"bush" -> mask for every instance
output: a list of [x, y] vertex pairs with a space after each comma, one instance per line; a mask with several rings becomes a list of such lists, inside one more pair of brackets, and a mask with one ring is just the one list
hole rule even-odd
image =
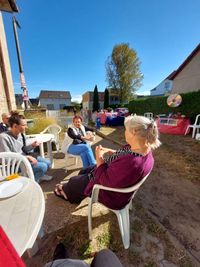
[[27, 129], [26, 133], [29, 134], [37, 134], [44, 130], [46, 127], [52, 124], [55, 124], [56, 123], [55, 119], [51, 118], [39, 118], [34, 120], [34, 124], [32, 128]]
[[192, 123], [193, 123], [197, 114], [200, 114], [200, 89], [199, 91], [182, 94], [181, 93], [182, 98], [182, 102], [180, 106], [175, 108], [169, 107], [167, 104], [167, 97], [169, 96], [155, 97], [151, 97], [140, 99], [133, 100], [129, 102], [129, 112], [134, 114], [134, 113], [142, 115], [146, 112], [152, 112], [154, 115], [158, 114], [162, 114], [177, 113], [179, 112], [183, 115], [190, 118]]

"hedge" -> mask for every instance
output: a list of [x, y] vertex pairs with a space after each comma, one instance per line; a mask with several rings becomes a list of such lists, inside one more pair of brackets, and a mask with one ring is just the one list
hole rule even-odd
[[200, 89], [199, 91], [182, 94], [181, 93], [182, 98], [182, 102], [180, 106], [178, 107], [173, 108], [168, 106], [167, 103], [167, 97], [169, 96], [152, 97], [136, 99], [129, 102], [129, 112], [134, 114], [135, 113], [139, 115], [143, 115], [146, 112], [151, 112], [155, 115], [160, 114], [168, 114], [172, 113], [175, 114], [179, 112], [183, 115], [190, 118], [192, 123], [193, 123], [197, 114], [200, 114]]

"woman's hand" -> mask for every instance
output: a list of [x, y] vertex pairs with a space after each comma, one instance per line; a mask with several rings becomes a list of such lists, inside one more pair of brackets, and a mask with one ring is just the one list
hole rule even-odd
[[102, 148], [106, 154], [107, 153], [109, 155], [111, 155], [117, 151], [109, 148], [104, 148], [103, 146]]
[[34, 141], [31, 145], [34, 149], [36, 147], [39, 146], [40, 143], [38, 141]]
[[34, 165], [38, 164], [37, 163], [37, 159], [36, 159], [33, 157], [29, 155], [28, 154], [27, 158], [30, 162], [31, 163]]
[[98, 146], [96, 146], [95, 151], [97, 166], [97, 167], [104, 163], [103, 156], [105, 153], [105, 152], [102, 146], [100, 145]]
[[93, 141], [94, 136], [90, 134], [88, 134], [84, 136], [81, 136], [81, 139], [84, 140], [89, 141]]

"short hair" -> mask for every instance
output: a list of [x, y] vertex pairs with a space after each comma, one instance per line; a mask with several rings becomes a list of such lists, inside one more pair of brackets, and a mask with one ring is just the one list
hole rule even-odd
[[143, 116], [132, 115], [127, 117], [126, 116], [124, 124], [127, 129], [131, 132], [132, 129], [134, 129], [137, 135], [143, 139], [145, 139], [148, 145], [153, 149], [154, 149], [160, 146], [161, 142], [159, 140], [159, 134], [158, 130], [157, 125], [155, 122], [155, 121], [149, 119]]
[[11, 115], [8, 120], [9, 126], [11, 127], [15, 124], [19, 125], [21, 124], [21, 120], [26, 118], [23, 116], [25, 115], [20, 115], [17, 111], [13, 111], [12, 110]]
[[82, 123], [83, 119], [81, 116], [77, 115], [73, 117], [73, 123], [75, 119], [80, 119]]
[[2, 113], [1, 117], [2, 115], [2, 119], [7, 118], [8, 118], [9, 114], [10, 113]]

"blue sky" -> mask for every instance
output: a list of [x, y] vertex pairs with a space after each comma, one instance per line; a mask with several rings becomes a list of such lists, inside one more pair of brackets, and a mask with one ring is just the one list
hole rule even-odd
[[[135, 49], [141, 62], [141, 70], [144, 76], [143, 84], [137, 94], [146, 94], [181, 64], [197, 45], [200, 41], [200, 0], [194, 0], [150, 0], [95, 0], [62, 0], [58, 1], [48, 0], [16, 0], [21, 12], [15, 15], [21, 26], [18, 32], [24, 71], [29, 97], [37, 97], [41, 89], [52, 90], [70, 90], [73, 100], [81, 100], [81, 96], [85, 91], [93, 90], [96, 83], [99, 91], [103, 91], [107, 85], [106, 81], [105, 62], [107, 58], [111, 53], [114, 45], [125, 42]], [[15, 92], [21, 93], [17, 58], [12, 26], [11, 14], [4, 13], [4, 24], [6, 33]]]

